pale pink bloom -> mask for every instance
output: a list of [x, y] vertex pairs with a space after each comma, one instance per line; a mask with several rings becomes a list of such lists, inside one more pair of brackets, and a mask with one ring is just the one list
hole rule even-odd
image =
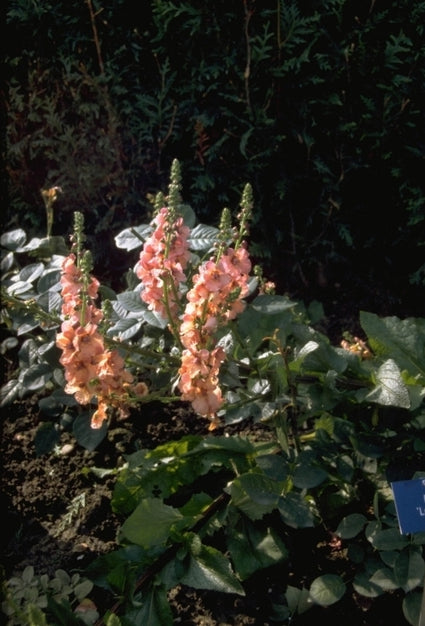
[[223, 403], [222, 393], [219, 387], [216, 387], [210, 390], [199, 389], [191, 404], [196, 413], [204, 417], [214, 418], [217, 412], [221, 407]]
[[227, 273], [226, 273], [224, 268], [220, 262], [218, 264], [211, 260], [201, 266], [200, 271], [200, 280], [208, 291], [213, 293], [221, 290], [229, 284], [231, 280], [231, 276]]
[[155, 311], [165, 318], [171, 315], [174, 319], [178, 316], [181, 293], [180, 284], [186, 281], [184, 272], [190, 257], [187, 241], [189, 233], [189, 228], [185, 226], [181, 217], [177, 218], [173, 223], [169, 223], [169, 208], [163, 207], [153, 221], [155, 228], [150, 237], [145, 241], [136, 269], [136, 274], [143, 284], [144, 288], [141, 292], [141, 297], [151, 310]]
[[226, 272], [233, 276], [245, 275], [248, 275], [251, 270], [251, 263], [248, 252], [243, 245], [236, 250], [229, 248], [220, 260]]
[[192, 287], [186, 295], [187, 302], [180, 326], [180, 339], [185, 349], [182, 354], [179, 385], [183, 400], [190, 401], [194, 410], [201, 415], [208, 417], [211, 421], [210, 428], [215, 428], [217, 424], [216, 413], [224, 402], [219, 384], [219, 369], [225, 358], [225, 351], [220, 347], [214, 347], [216, 341], [214, 336], [219, 326], [228, 323], [244, 310], [243, 298], [248, 292], [248, 281], [251, 264], [246, 248], [242, 246], [236, 250], [229, 248], [221, 256], [218, 262], [211, 259], [200, 266], [192, 281]]
[[121, 417], [127, 415], [128, 389], [134, 378], [125, 368], [124, 361], [118, 352], [105, 349], [104, 340], [98, 329], [98, 325], [103, 317], [102, 311], [94, 305], [94, 300], [97, 296], [99, 282], [93, 277], [89, 277], [88, 286], [80, 269], [76, 267], [75, 256], [71, 254], [63, 263], [62, 288], [62, 314], [66, 317], [57, 336], [56, 345], [63, 351], [59, 360], [65, 369], [64, 375], [66, 381], [65, 392], [73, 395], [80, 404], [89, 404], [97, 397], [98, 407], [92, 418], [92, 428], [98, 428], [107, 417], [107, 406], [117, 408]]

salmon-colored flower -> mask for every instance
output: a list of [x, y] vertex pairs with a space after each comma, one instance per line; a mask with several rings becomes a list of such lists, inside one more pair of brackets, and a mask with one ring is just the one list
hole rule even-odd
[[251, 264], [246, 249], [243, 245], [236, 249], [230, 247], [221, 254], [217, 260], [213, 258], [201, 265], [192, 280], [192, 286], [186, 295], [187, 302], [180, 326], [180, 339], [184, 347], [179, 372], [179, 386], [183, 399], [190, 401], [194, 410], [198, 413], [210, 419], [212, 429], [217, 425], [216, 414], [224, 402], [219, 383], [219, 369], [225, 358], [225, 351], [216, 345], [215, 333], [220, 326], [224, 325], [243, 311], [245, 305], [242, 298], [248, 294], [248, 280]]
[[185, 225], [181, 217], [174, 217], [167, 207], [163, 207], [153, 221], [155, 228], [151, 235], [145, 242], [135, 271], [143, 286], [141, 297], [151, 310], [155, 311], [165, 319], [171, 317], [171, 322], [178, 316], [180, 300], [182, 296], [181, 284], [185, 282], [186, 278], [184, 273], [190, 257], [187, 241], [190, 229]]
[[79, 403], [85, 405], [97, 400], [98, 407], [92, 418], [92, 428], [99, 428], [108, 415], [107, 407], [116, 408], [121, 416], [128, 415], [129, 387], [133, 381], [133, 375], [126, 370], [124, 361], [117, 351], [108, 350], [105, 346], [104, 339], [97, 327], [103, 316], [102, 311], [96, 307], [94, 300], [97, 295], [99, 283], [93, 276], [85, 277], [81, 269], [77, 267], [75, 257], [72, 253], [65, 259], [62, 269], [62, 314], [65, 318], [56, 339], [56, 345], [63, 352], [59, 360], [65, 369], [65, 392], [73, 395]]

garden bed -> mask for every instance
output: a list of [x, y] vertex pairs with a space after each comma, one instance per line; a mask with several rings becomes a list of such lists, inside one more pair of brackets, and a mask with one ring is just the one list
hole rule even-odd
[[[63, 432], [57, 453], [39, 457], [35, 456], [34, 435], [41, 422], [36, 397], [12, 404], [3, 414], [2, 433], [2, 544], [4, 573], [7, 578], [21, 573], [27, 565], [32, 565], [36, 573], [52, 575], [58, 569], [84, 574], [84, 570], [95, 558], [116, 548], [115, 539], [121, 521], [112, 511], [110, 502], [114, 481], [112, 477], [99, 478], [87, 468], [118, 468], [124, 461], [124, 455], [141, 448], [150, 448], [188, 434], [207, 434], [206, 424], [183, 405], [168, 407], [149, 405], [111, 428], [107, 436], [94, 452], [81, 449], [69, 433]], [[279, 623], [278, 610], [282, 603], [286, 586], [307, 587], [315, 577], [323, 573], [333, 572], [349, 579], [351, 566], [344, 547], [331, 533], [321, 526], [313, 529], [301, 529], [288, 533], [290, 556], [288, 561], [260, 571], [244, 582], [245, 596], [207, 591], [198, 591], [181, 585], [170, 592], [169, 599], [175, 622], [180, 625], [215, 626], [271, 625]], [[348, 626], [407, 626], [401, 610], [402, 597], [395, 592], [374, 599], [348, 593], [336, 604], [327, 608], [313, 607], [294, 619], [296, 626], [306, 626], [324, 620], [328, 626], [344, 623]], [[245, 424], [225, 429], [231, 433], [237, 432], [257, 439], [270, 438], [271, 432], [264, 426]], [[92, 596], [101, 614], [113, 605], [116, 599], [96, 587]], [[217, 434], [223, 434], [224, 429], [218, 429]]]

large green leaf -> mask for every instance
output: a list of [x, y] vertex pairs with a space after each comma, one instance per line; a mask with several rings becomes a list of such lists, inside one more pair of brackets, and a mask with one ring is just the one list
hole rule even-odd
[[411, 626], [423, 626], [419, 621], [421, 612], [423, 592], [416, 591], [408, 593], [403, 600], [402, 607], [404, 616], [408, 622]]
[[232, 570], [230, 562], [221, 552], [210, 546], [201, 545], [197, 544], [191, 552], [188, 568], [181, 578], [180, 582], [196, 589], [205, 589], [241, 595], [245, 595], [244, 589]]
[[1, 235], [0, 241], [0, 245], [10, 250], [16, 250], [24, 245], [27, 238], [26, 234], [24, 230], [20, 228], [7, 232]]
[[420, 586], [424, 579], [425, 569], [424, 557], [416, 550], [408, 549], [410, 550], [403, 550], [398, 556], [395, 562], [394, 569], [395, 578], [398, 584], [406, 593], [413, 590], [417, 587]]
[[354, 513], [349, 515], [342, 519], [336, 530], [336, 534], [343, 539], [350, 539], [356, 536], [364, 527], [367, 522], [367, 518], [362, 514]]
[[390, 529], [377, 530], [368, 536], [368, 540], [372, 543], [373, 547], [378, 550], [396, 550], [401, 549], [408, 544], [408, 540], [406, 536], [400, 534], [398, 528], [388, 528]]
[[263, 474], [253, 472], [249, 472], [237, 477], [231, 484], [230, 488], [230, 492], [233, 504], [245, 513], [250, 519], [254, 520], [262, 518], [266, 514], [274, 510], [277, 506], [283, 484], [268, 477]]
[[275, 295], [260, 295], [252, 302], [252, 308], [260, 313], [270, 315], [280, 315], [288, 310], [290, 310], [297, 306], [297, 303], [292, 301], [285, 296]]
[[315, 579], [312, 583], [310, 589], [310, 596], [315, 603], [321, 606], [329, 606], [339, 601], [345, 593], [346, 587], [340, 576], [333, 574], [325, 574]]
[[308, 590], [304, 588], [301, 589], [288, 585], [287, 589], [285, 593], [285, 597], [288, 604], [288, 607], [292, 615], [301, 614], [305, 612], [312, 607], [312, 600], [310, 594]]
[[344, 355], [331, 345], [326, 336], [305, 325], [300, 324], [294, 327], [294, 334], [298, 342], [303, 345], [301, 355], [302, 359], [296, 358], [290, 366], [297, 371], [301, 370], [305, 372], [319, 373], [333, 371], [339, 374], [343, 372], [347, 366], [347, 361]]
[[52, 422], [43, 422], [40, 426], [37, 431], [34, 439], [34, 443], [35, 451], [37, 456], [41, 456], [52, 452], [52, 451], [59, 442], [60, 437], [60, 433], [59, 431]]
[[20, 383], [17, 379], [11, 379], [0, 388], [0, 408], [12, 403], [20, 394], [23, 390]]
[[278, 505], [278, 509], [285, 523], [289, 526], [295, 528], [305, 528], [314, 526], [314, 516], [310, 506], [304, 497], [299, 493], [291, 492], [286, 495], [279, 498]]
[[155, 496], [165, 498], [174, 493], [184, 485], [189, 484], [204, 473], [203, 464], [205, 460], [200, 453], [192, 457], [187, 454], [198, 445], [202, 438], [198, 436], [187, 436], [177, 441], [173, 441], [163, 444], [152, 450], [141, 450], [127, 457], [127, 467], [120, 472], [114, 490], [112, 502], [113, 509], [122, 513], [130, 513], [143, 498]]
[[278, 534], [273, 528], [267, 527], [257, 527], [248, 519], [242, 518], [236, 528], [231, 528], [227, 540], [227, 544], [237, 573], [242, 580], [246, 579], [258, 570], [275, 564], [287, 558], [288, 553], [284, 543]]
[[124, 308], [127, 311], [139, 313], [146, 310], [146, 304], [142, 300], [139, 292], [133, 291], [127, 291], [117, 295], [117, 300]]
[[258, 296], [253, 303], [247, 306], [245, 310], [238, 319], [238, 328], [240, 336], [245, 339], [247, 348], [253, 352], [261, 345], [266, 338], [270, 338], [276, 330], [280, 330], [280, 340], [284, 343], [290, 330], [293, 319], [292, 309], [297, 306], [286, 298], [277, 296]]
[[371, 347], [377, 354], [389, 356], [396, 361], [401, 370], [406, 370], [414, 376], [420, 375], [421, 379], [425, 382], [425, 319], [419, 318], [409, 318], [402, 320], [395, 316], [382, 318], [371, 313], [360, 311], [360, 322], [363, 329], [366, 333]]
[[308, 489], [316, 487], [324, 481], [328, 476], [327, 472], [320, 467], [309, 452], [303, 452], [299, 455], [298, 460], [293, 476], [293, 484], [300, 489]]
[[128, 619], [131, 624], [137, 624], [149, 626], [170, 626], [174, 623], [173, 616], [168, 600], [166, 591], [163, 586], [153, 585], [151, 589], [143, 594], [141, 599], [142, 607], [136, 610], [133, 610], [125, 614], [126, 624]]
[[39, 278], [42, 274], [44, 269], [44, 264], [40, 262], [41, 263], [35, 263], [27, 265], [23, 267], [19, 274], [19, 280], [30, 283], [34, 281]]
[[370, 582], [380, 587], [385, 592], [394, 590], [398, 588], [399, 586], [395, 578], [394, 572], [391, 568], [379, 567], [373, 574], [370, 578]]
[[353, 583], [353, 587], [357, 593], [366, 597], [373, 598], [382, 595], [383, 591], [381, 587], [375, 583], [370, 580], [368, 573], [364, 572], [358, 572], [355, 576]]
[[188, 244], [190, 249], [198, 251], [207, 250], [214, 246], [214, 245], [217, 240], [217, 236], [219, 232], [217, 228], [203, 224], [199, 224], [193, 228], [188, 239]]
[[73, 424], [73, 433], [78, 443], [88, 450], [91, 451], [95, 450], [96, 448], [105, 437], [108, 431], [108, 426], [106, 420], [100, 428], [95, 429], [91, 427], [91, 416], [88, 412], [84, 412], [78, 415]]
[[154, 546], [165, 544], [170, 534], [173, 525], [182, 520], [183, 516], [178, 510], [165, 504], [158, 498], [145, 498], [137, 507], [130, 516], [126, 519], [121, 528], [120, 534], [129, 541], [148, 549]]
[[132, 338], [133, 336], [137, 334], [142, 326], [142, 322], [132, 317], [118, 320], [115, 324], [108, 329], [108, 334], [111, 336], [118, 336], [121, 341], [125, 341]]
[[38, 363], [40, 364], [35, 364], [26, 369], [21, 379], [21, 382], [25, 390], [31, 391], [35, 391], [44, 388], [47, 382], [51, 379], [52, 375], [52, 369], [50, 365], [46, 363]]
[[146, 238], [151, 234], [152, 230], [152, 226], [147, 224], [143, 224], [141, 225], [127, 228], [120, 232], [115, 238], [115, 243], [118, 248], [123, 249], [129, 251], [133, 250], [142, 246]]
[[404, 408], [410, 408], [410, 399], [407, 387], [404, 383], [399, 368], [393, 359], [388, 359], [380, 366], [376, 374], [376, 383], [374, 388], [366, 395], [366, 400], [374, 402], [386, 406], [394, 406]]

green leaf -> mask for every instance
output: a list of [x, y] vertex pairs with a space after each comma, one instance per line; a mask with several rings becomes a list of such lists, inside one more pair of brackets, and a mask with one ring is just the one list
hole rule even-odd
[[106, 626], [122, 626], [122, 622], [121, 621], [117, 615], [113, 613], [107, 617], [105, 622]]
[[423, 557], [415, 550], [403, 550], [398, 556], [394, 565], [394, 573], [398, 586], [402, 587], [405, 593], [413, 590], [417, 587], [421, 585], [424, 579], [425, 571], [425, 565]]
[[137, 545], [148, 548], [165, 544], [170, 534], [173, 525], [182, 520], [183, 516], [178, 510], [170, 506], [166, 505], [159, 498], [146, 498], [139, 504], [130, 516], [126, 519], [121, 528], [121, 535], [129, 541]]
[[42, 456], [42, 455], [50, 453], [55, 447], [58, 444], [60, 436], [59, 432], [55, 426], [52, 422], [44, 422], [38, 429], [35, 436], [34, 441], [35, 450], [37, 456]]
[[[253, 352], [259, 347], [266, 337], [271, 337], [278, 328], [284, 336], [281, 341], [285, 339], [290, 330], [293, 318], [292, 308], [296, 305], [286, 299], [282, 302], [274, 300], [278, 297], [266, 296], [260, 296], [255, 299], [253, 303], [247, 306], [245, 310], [240, 316], [237, 321], [239, 333], [245, 340], [247, 348]], [[266, 297], [266, 301], [262, 300]]]
[[131, 338], [138, 333], [142, 326], [142, 322], [137, 319], [133, 318], [127, 318], [119, 320], [112, 326], [108, 329], [108, 335], [113, 336], [118, 336], [121, 341], [125, 341]]
[[274, 315], [282, 313], [292, 309], [298, 305], [285, 296], [273, 295], [259, 295], [252, 303], [252, 309], [263, 314]]
[[370, 578], [370, 582], [375, 585], [379, 587], [384, 591], [391, 591], [396, 589], [400, 586], [396, 582], [394, 573], [391, 569], [387, 568], [378, 568], [373, 574]]
[[[298, 369], [298, 367], [309, 354], [319, 348], [319, 342], [309, 340], [304, 346], [302, 346], [300, 350], [296, 351], [294, 359], [291, 363], [291, 369]], [[296, 368], [293, 366], [297, 366]]]
[[198, 455], [193, 458], [186, 454], [195, 447], [202, 439], [198, 436], [187, 436], [176, 442], [169, 442], [158, 447], [151, 451], [142, 450], [127, 457], [128, 467], [122, 470], [119, 475], [114, 490], [112, 501], [113, 509], [122, 513], [130, 513], [144, 497], [158, 496], [165, 498], [174, 493], [181, 487], [192, 482], [199, 476], [204, 473], [202, 464], [203, 460], [202, 456]]
[[208, 226], [203, 224], [199, 224], [194, 228], [192, 229], [190, 235], [188, 239], [188, 244], [190, 249], [198, 251], [207, 250], [211, 248], [216, 242], [219, 231], [216, 227]]
[[32, 604], [27, 605], [27, 611], [28, 615], [27, 617], [29, 621], [27, 623], [31, 624], [31, 626], [48, 626], [48, 621], [47, 623], [46, 617], [43, 611], [39, 608]]
[[11, 379], [4, 385], [0, 389], [0, 408], [12, 403], [16, 398], [18, 398], [22, 389], [21, 385], [17, 379]]
[[12, 231], [2, 234], [0, 240], [0, 245], [10, 250], [16, 250], [24, 245], [27, 237], [25, 232], [23, 229], [19, 228]]
[[42, 274], [44, 269], [44, 263], [35, 263], [27, 265], [20, 271], [19, 276], [19, 280], [30, 283], [34, 281], [39, 278]]
[[405, 597], [402, 604], [402, 608], [404, 616], [408, 622], [412, 626], [422, 626], [419, 621], [421, 613], [422, 599], [423, 592], [409, 592]]
[[346, 586], [340, 576], [333, 574], [325, 574], [315, 579], [312, 583], [310, 589], [310, 596], [315, 603], [321, 606], [329, 606], [339, 601], [343, 596], [346, 590]]
[[400, 371], [397, 365], [393, 359], [387, 359], [380, 367], [376, 375], [376, 384], [373, 390], [366, 395], [366, 400], [372, 401], [385, 406], [394, 406], [404, 408], [410, 408], [410, 400], [408, 390], [402, 379]]
[[39, 364], [31, 365], [24, 373], [21, 382], [26, 390], [35, 391], [45, 387], [46, 383], [49, 381], [52, 376], [52, 369], [50, 365], [46, 363], [41, 363]]
[[336, 534], [343, 539], [350, 539], [356, 536], [364, 527], [367, 522], [367, 518], [361, 514], [355, 513], [347, 516], [341, 521], [336, 530]]
[[397, 317], [380, 318], [374, 314], [360, 311], [360, 323], [368, 337], [369, 343], [374, 351], [381, 355], [387, 355], [394, 359], [401, 370], [406, 370], [414, 376], [419, 374], [425, 383], [425, 319], [419, 318], [409, 318], [401, 320]]
[[54, 288], [60, 285], [61, 269], [54, 268], [56, 269], [46, 270], [40, 278], [37, 283], [37, 291], [41, 294]]
[[17, 252], [29, 252], [31, 255], [42, 259], [48, 256], [59, 255], [64, 257], [69, 254], [69, 249], [63, 237], [59, 236], [50, 236], [52, 237], [41, 238], [35, 237], [31, 239], [29, 243], [17, 250]]
[[143, 302], [140, 296], [140, 292], [131, 291], [127, 291], [117, 295], [117, 299], [119, 303], [123, 306], [126, 311], [134, 312], [138, 313], [146, 310], [146, 306]]
[[[329, 372], [330, 370], [340, 374], [347, 368], [347, 362], [345, 356], [339, 353], [337, 349], [332, 346], [326, 336], [322, 335], [316, 331], [304, 325], [301, 325], [294, 329], [294, 333], [299, 342], [305, 342], [304, 347], [308, 348], [301, 361], [302, 371], [307, 372]], [[294, 361], [292, 367], [298, 372], [297, 361]], [[313, 344], [317, 344], [313, 351]]]
[[257, 457], [257, 464], [261, 469], [265, 475], [277, 481], [285, 481], [290, 473], [289, 463], [288, 460], [281, 456], [274, 454], [265, 454]]
[[299, 589], [295, 587], [288, 585], [287, 589], [285, 593], [285, 597], [288, 604], [288, 607], [292, 615], [298, 614], [302, 614], [312, 607], [312, 600], [310, 596], [310, 592], [306, 588]]
[[295, 528], [305, 528], [314, 526], [314, 517], [311, 508], [305, 499], [300, 493], [291, 492], [286, 495], [279, 498], [278, 505], [278, 509], [285, 523], [289, 526]]
[[144, 241], [147, 239], [152, 232], [152, 226], [147, 224], [143, 224], [138, 226], [126, 228], [117, 235], [115, 237], [115, 243], [118, 248], [130, 251], [142, 246]]
[[162, 329], [166, 328], [168, 324], [168, 320], [164, 319], [158, 314], [152, 311], [145, 309], [142, 313], [143, 320], [148, 324], [154, 327]]
[[8, 272], [13, 266], [15, 257], [13, 253], [14, 252], [9, 252], [1, 259], [0, 264], [0, 270], [3, 276], [8, 273]]
[[126, 613], [125, 618], [132, 624], [146, 624], [146, 626], [171, 626], [174, 622], [173, 615], [168, 600], [166, 591], [163, 586], [155, 585], [146, 593], [143, 593], [141, 598], [142, 608]]
[[[62, 303], [62, 299], [59, 293], [52, 291], [47, 291], [40, 295], [37, 299], [37, 304], [44, 310], [50, 313], [60, 310]], [[59, 321], [57, 324], [59, 325]]]
[[91, 580], [85, 579], [78, 583], [74, 588], [74, 594], [76, 598], [80, 601], [81, 601], [88, 596], [91, 592], [94, 586], [93, 582]]
[[178, 205], [178, 214], [182, 217], [184, 222], [188, 227], [192, 229], [194, 227], [197, 220], [196, 214], [190, 205], [185, 203], [183, 203]]
[[380, 550], [395, 550], [404, 548], [408, 543], [408, 537], [401, 535], [397, 528], [389, 528], [391, 529], [378, 530], [371, 535], [368, 539], [372, 544], [375, 549]]
[[267, 527], [257, 527], [246, 518], [242, 518], [237, 528], [231, 528], [228, 537], [227, 544], [237, 573], [241, 580], [245, 580], [255, 572], [260, 569], [271, 566], [287, 558], [288, 554], [286, 547], [278, 534], [273, 528]]
[[36, 296], [34, 292], [32, 283], [26, 281], [16, 280], [10, 284], [7, 288], [7, 292], [11, 295], [17, 297], [25, 295], [25, 299], [29, 299]]
[[188, 568], [181, 578], [181, 583], [185, 584], [196, 589], [205, 589], [241, 595], [245, 595], [244, 590], [231, 568], [229, 560], [220, 552], [213, 547], [202, 545], [196, 547], [195, 553], [191, 552]]
[[293, 484], [300, 489], [308, 489], [316, 487], [324, 481], [328, 476], [327, 472], [315, 464], [314, 459], [311, 459], [311, 455], [301, 453], [299, 457], [299, 463], [296, 467], [293, 476]]
[[39, 321], [34, 318], [31, 314], [27, 314], [15, 313], [14, 318], [14, 326], [16, 329], [17, 335], [20, 336], [28, 333], [33, 330], [39, 326]]
[[79, 415], [78, 415], [73, 424], [73, 434], [80, 445], [82, 445], [87, 450], [92, 451], [97, 447], [107, 434], [108, 426], [106, 420], [100, 428], [94, 430], [91, 426], [91, 414], [85, 412]]
[[262, 474], [251, 472], [238, 477], [231, 483], [230, 490], [233, 504], [245, 513], [250, 519], [254, 520], [259, 519], [276, 508], [282, 488], [283, 484], [268, 477]]

